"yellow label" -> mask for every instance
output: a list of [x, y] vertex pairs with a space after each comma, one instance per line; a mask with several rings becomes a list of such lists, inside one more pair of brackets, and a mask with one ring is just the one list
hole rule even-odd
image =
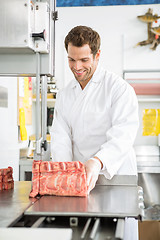
[[143, 125], [143, 136], [158, 136], [159, 133], [160, 135], [160, 109], [144, 109], [143, 112], [143, 117], [142, 121]]
[[23, 106], [27, 108], [30, 106], [29, 101], [29, 81], [28, 77], [24, 77], [24, 95], [23, 102]]
[[25, 125], [25, 113], [24, 108], [20, 108], [19, 111], [19, 117], [20, 127], [20, 131], [21, 139], [22, 141], [27, 140], [27, 131]]
[[25, 126], [23, 127], [24, 126], [21, 127], [20, 125], [20, 131], [21, 139], [22, 141], [26, 141], [27, 139], [27, 131]]

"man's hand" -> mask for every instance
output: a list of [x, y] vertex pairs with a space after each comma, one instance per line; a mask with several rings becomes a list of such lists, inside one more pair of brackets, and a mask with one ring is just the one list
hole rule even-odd
[[90, 191], [94, 188], [99, 175], [99, 173], [102, 167], [102, 164], [98, 158], [94, 160], [95, 159], [90, 158], [92, 159], [90, 159], [85, 163], [85, 167], [87, 176], [88, 194], [89, 194]]

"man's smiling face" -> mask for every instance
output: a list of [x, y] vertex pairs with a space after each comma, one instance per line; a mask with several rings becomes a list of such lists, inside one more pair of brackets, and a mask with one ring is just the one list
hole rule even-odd
[[91, 50], [88, 44], [83, 45], [82, 47], [78, 47], [74, 46], [70, 43], [68, 45], [68, 56], [69, 66], [74, 75], [76, 79], [80, 84], [82, 88], [83, 89], [87, 84], [90, 80], [97, 67], [98, 62], [100, 54], [100, 50], [99, 50], [94, 57], [92, 53], [91, 54]]

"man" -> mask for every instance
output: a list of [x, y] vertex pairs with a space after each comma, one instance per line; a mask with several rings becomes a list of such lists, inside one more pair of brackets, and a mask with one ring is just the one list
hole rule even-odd
[[[82, 161], [85, 165], [87, 176], [87, 181], [89, 192], [93, 189], [100, 173], [104, 175], [107, 179], [111, 179], [115, 174], [128, 175], [137, 175], [136, 161], [136, 157], [133, 149], [133, 145], [136, 135], [138, 127], [138, 105], [136, 96], [132, 87], [120, 77], [115, 74], [105, 70], [99, 66], [100, 50], [100, 38], [99, 34], [90, 28], [85, 26], [77, 26], [69, 32], [65, 39], [65, 47], [68, 54], [68, 58], [69, 66], [74, 75], [74, 79], [63, 89], [59, 91], [56, 102], [53, 125], [51, 130], [52, 142], [51, 146], [53, 161]], [[138, 239], [138, 233], [137, 222], [133, 219], [126, 219], [125, 226], [125, 240]]]
[[137, 99], [131, 86], [121, 78], [114, 74], [101, 68], [98, 64], [100, 55], [100, 37], [98, 33], [90, 28], [85, 26], [77, 26], [69, 32], [65, 39], [65, 47], [68, 54], [68, 58], [69, 66], [74, 75], [74, 79], [69, 83], [67, 87], [59, 91], [56, 102], [53, 125], [51, 131], [51, 135], [53, 140], [51, 145], [53, 161], [81, 161], [85, 163], [89, 192], [93, 189], [98, 178], [98, 174], [104, 174], [106, 178], [111, 179], [115, 174], [130, 175], [134, 175], [137, 173], [136, 166], [136, 157], [133, 149], [133, 145], [136, 135], [138, 127], [138, 108]]

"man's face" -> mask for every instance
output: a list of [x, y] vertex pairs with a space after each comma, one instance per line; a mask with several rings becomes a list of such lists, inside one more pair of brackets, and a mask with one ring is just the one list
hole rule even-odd
[[82, 47], [78, 47], [74, 46], [70, 43], [69, 42], [68, 49], [68, 56], [69, 66], [74, 75], [76, 79], [80, 84], [83, 90], [83, 88], [84, 88], [91, 78], [96, 69], [98, 62], [100, 54], [100, 49], [94, 57], [92, 53], [91, 54], [91, 50], [88, 44], [83, 45]]

